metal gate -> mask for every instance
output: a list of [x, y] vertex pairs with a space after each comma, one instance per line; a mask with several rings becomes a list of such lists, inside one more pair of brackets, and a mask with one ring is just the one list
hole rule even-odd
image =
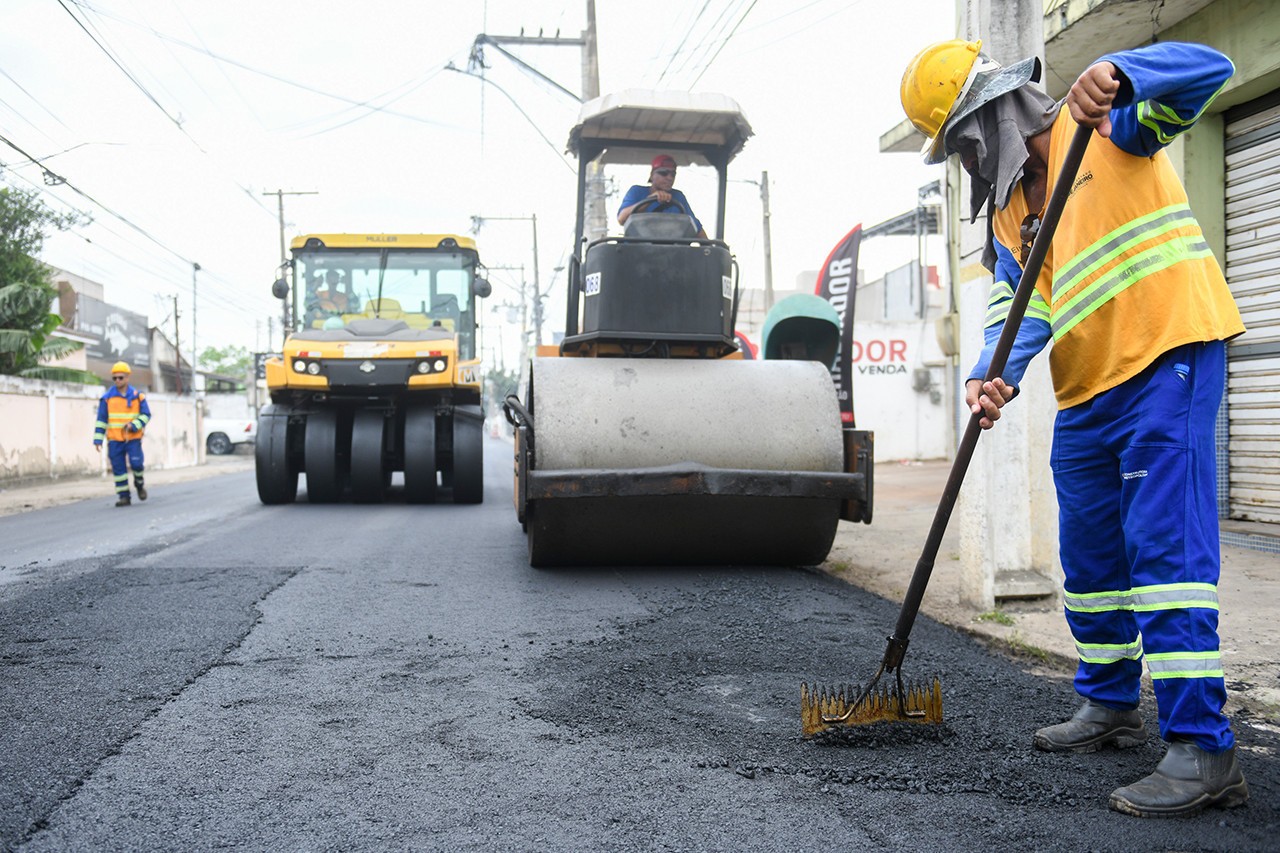
[[1228, 346], [1227, 407], [1229, 439], [1228, 466], [1228, 516], [1233, 519], [1280, 523], [1280, 91], [1230, 110], [1226, 116], [1226, 179], [1225, 183], [1226, 247], [1225, 273], [1248, 331]]

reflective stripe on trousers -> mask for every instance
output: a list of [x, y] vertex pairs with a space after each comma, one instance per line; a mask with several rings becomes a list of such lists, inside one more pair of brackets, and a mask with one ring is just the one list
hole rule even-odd
[[1060, 509], [1060, 551], [1065, 574], [1064, 610], [1081, 656], [1074, 684], [1081, 695], [1116, 709], [1136, 707], [1144, 655], [1156, 690], [1161, 738], [1187, 737], [1211, 752], [1229, 748], [1235, 741], [1222, 709], [1226, 696], [1217, 637], [1219, 553], [1214, 422], [1223, 391], [1225, 343], [1188, 344], [1168, 351], [1134, 379], [1058, 414], [1051, 460]]
[[135, 481], [140, 486], [143, 482], [144, 462], [141, 439], [133, 439], [128, 441], [108, 441], [108, 456], [112, 469], [116, 493], [124, 496], [130, 494], [128, 479], [128, 470], [133, 469]]

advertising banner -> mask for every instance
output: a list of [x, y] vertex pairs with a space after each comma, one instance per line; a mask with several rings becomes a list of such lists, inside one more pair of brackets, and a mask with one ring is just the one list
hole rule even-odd
[[862, 233], [859, 223], [832, 250], [819, 272], [814, 294], [827, 301], [836, 311], [841, 321], [840, 346], [832, 372], [832, 378], [836, 388], [842, 423], [849, 427], [855, 426], [852, 389], [852, 366], [854, 307], [856, 288], [858, 254]]
[[76, 330], [96, 337], [97, 341], [85, 345], [88, 359], [106, 362], [126, 361], [134, 368], [149, 368], [151, 364], [147, 318], [143, 315], [134, 313], [79, 293], [77, 300]]

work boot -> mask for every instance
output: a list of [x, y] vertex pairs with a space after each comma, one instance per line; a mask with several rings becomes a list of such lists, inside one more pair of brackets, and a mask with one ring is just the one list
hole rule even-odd
[[1153, 774], [1117, 790], [1110, 795], [1109, 805], [1113, 810], [1141, 817], [1162, 817], [1187, 815], [1209, 806], [1229, 808], [1243, 805], [1249, 797], [1248, 786], [1237, 761], [1235, 747], [1220, 753], [1207, 752], [1188, 741], [1173, 741]]
[[115, 505], [117, 507], [131, 506], [131, 498], [129, 494], [120, 494]]
[[1146, 738], [1144, 724], [1137, 710], [1117, 711], [1087, 699], [1082, 706], [1069, 721], [1040, 729], [1034, 734], [1033, 743], [1036, 748], [1043, 751], [1058, 752], [1068, 751], [1080, 753], [1094, 752], [1109, 744], [1113, 744], [1118, 748], [1126, 748], [1142, 744]]
[[138, 497], [140, 501], [146, 501], [148, 496], [145, 488], [140, 481], [139, 483], [136, 484], [136, 490]]

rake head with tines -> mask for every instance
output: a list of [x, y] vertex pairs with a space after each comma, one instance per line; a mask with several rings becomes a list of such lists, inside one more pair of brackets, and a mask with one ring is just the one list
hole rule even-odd
[[895, 689], [888, 686], [876, 686], [883, 669], [864, 690], [855, 684], [835, 687], [814, 687], [812, 691], [806, 683], [801, 686], [802, 735], [807, 738], [819, 733], [840, 728], [899, 721], [937, 724], [942, 722], [941, 682], [935, 678], [931, 684], [911, 683], [904, 685], [899, 671]]

